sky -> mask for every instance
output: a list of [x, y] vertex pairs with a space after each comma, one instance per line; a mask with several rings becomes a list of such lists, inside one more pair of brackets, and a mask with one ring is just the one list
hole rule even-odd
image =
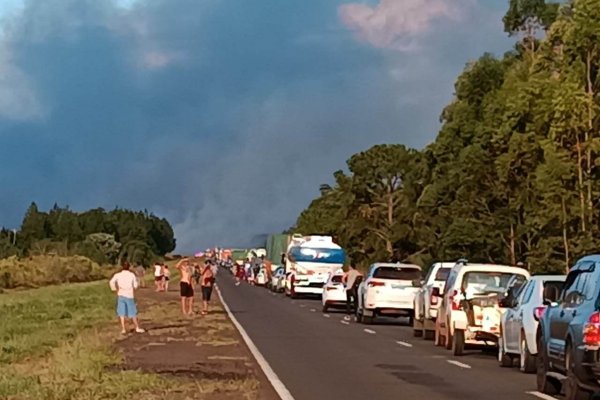
[[180, 251], [187, 252], [215, 245], [246, 246], [261, 234], [282, 232], [293, 224], [301, 211], [318, 195], [319, 184], [332, 182], [332, 172], [343, 168], [350, 155], [380, 143], [400, 143], [420, 149], [437, 137], [441, 109], [452, 100], [454, 80], [468, 62], [488, 51], [499, 56], [512, 47], [512, 40], [503, 32], [501, 20], [507, 1], [495, 0], [104, 0], [0, 0], [0, 225], [10, 228], [18, 227], [31, 200], [46, 210], [56, 203], [80, 211], [96, 207], [146, 209], [172, 222]]

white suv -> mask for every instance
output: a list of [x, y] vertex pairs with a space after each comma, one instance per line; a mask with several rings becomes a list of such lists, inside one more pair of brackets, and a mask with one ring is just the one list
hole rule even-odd
[[[472, 264], [462, 259], [452, 269], [447, 279], [436, 322], [435, 343], [452, 350], [455, 356], [463, 355], [465, 344], [496, 345], [500, 334], [500, 320], [504, 310], [499, 303], [506, 291], [509, 283], [515, 275], [520, 276], [525, 280], [529, 279], [530, 273], [523, 268], [489, 264]], [[440, 295], [439, 290], [433, 288], [433, 295]]]
[[424, 283], [415, 296], [414, 309], [415, 314], [413, 328], [415, 337], [423, 337], [426, 339], [433, 339], [435, 332], [435, 323], [439, 306], [440, 298], [432, 295], [433, 288], [437, 288], [440, 293], [443, 293], [446, 280], [451, 270], [455, 263], [443, 262], [445, 263], [436, 263], [431, 266], [425, 279]]
[[359, 286], [358, 293], [357, 321], [369, 324], [374, 322], [376, 316], [395, 317], [405, 316], [409, 318], [411, 326], [414, 313], [414, 298], [419, 288], [422, 274], [419, 266], [406, 264], [376, 263], [371, 266], [368, 274], [364, 280]]

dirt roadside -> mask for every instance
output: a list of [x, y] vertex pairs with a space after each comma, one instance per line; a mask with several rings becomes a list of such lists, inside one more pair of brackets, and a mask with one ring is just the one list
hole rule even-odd
[[[211, 313], [206, 316], [196, 315], [192, 317], [181, 316], [180, 302], [177, 282], [171, 282], [169, 292], [157, 293], [151, 288], [142, 289], [136, 294], [142, 326], [148, 331], [144, 334], [131, 334], [117, 341], [116, 348], [122, 354], [124, 362], [121, 367], [125, 370], [139, 370], [151, 373], [156, 373], [170, 380], [176, 379], [178, 390], [168, 390], [168, 399], [200, 399], [223, 400], [243, 399], [254, 400], [278, 400], [279, 398], [260, 368], [225, 312], [216, 293], [211, 301]], [[199, 311], [200, 301], [199, 290], [196, 290], [195, 309]]]

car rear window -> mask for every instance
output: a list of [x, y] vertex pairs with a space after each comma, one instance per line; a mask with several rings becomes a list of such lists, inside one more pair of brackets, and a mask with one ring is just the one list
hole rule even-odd
[[[509, 283], [515, 274], [490, 271], [474, 271], [472, 272], [467, 272], [463, 278], [462, 287], [470, 295], [490, 293], [504, 293], [507, 289]], [[523, 274], [523, 279], [526, 280], [526, 278]]]
[[373, 276], [374, 278], [385, 279], [401, 280], [410, 281], [422, 278], [421, 277], [421, 271], [417, 269], [413, 268], [405, 267], [379, 267], [374, 271]]
[[451, 268], [440, 268], [436, 273], [435, 277], [435, 281], [446, 281], [447, 278], [451, 270]]
[[563, 281], [545, 281], [544, 284], [544, 289], [548, 287], [555, 287], [558, 291], [559, 294], [561, 292], [565, 282]]
[[336, 283], [341, 283], [342, 281], [342, 275], [335, 275], [331, 278], [331, 282]]

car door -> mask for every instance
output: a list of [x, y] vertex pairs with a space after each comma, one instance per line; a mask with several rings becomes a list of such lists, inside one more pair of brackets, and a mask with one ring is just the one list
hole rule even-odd
[[585, 285], [592, 272], [590, 268], [594, 263], [586, 263], [590, 265], [579, 265], [568, 274], [560, 305], [553, 310], [550, 330], [551, 338], [549, 345], [549, 352], [551, 358], [562, 363], [564, 359], [566, 339], [569, 325], [572, 320], [577, 313], [577, 309], [585, 298]]
[[505, 319], [506, 327], [505, 338], [506, 342], [505, 347], [509, 352], [518, 352], [519, 346], [521, 322], [523, 318], [523, 309], [527, 295], [531, 293], [535, 285], [535, 281], [531, 280], [525, 284], [525, 285], [520, 291], [515, 300], [512, 307], [506, 310], [507, 315]]
[[529, 313], [532, 314], [531, 307], [533, 295], [535, 292], [540, 290], [541, 281], [537, 280], [530, 280], [523, 289], [518, 299], [517, 307], [515, 308], [513, 324], [511, 331], [512, 337], [511, 348], [515, 349], [517, 352], [520, 350], [521, 332], [523, 328], [525, 313]]

